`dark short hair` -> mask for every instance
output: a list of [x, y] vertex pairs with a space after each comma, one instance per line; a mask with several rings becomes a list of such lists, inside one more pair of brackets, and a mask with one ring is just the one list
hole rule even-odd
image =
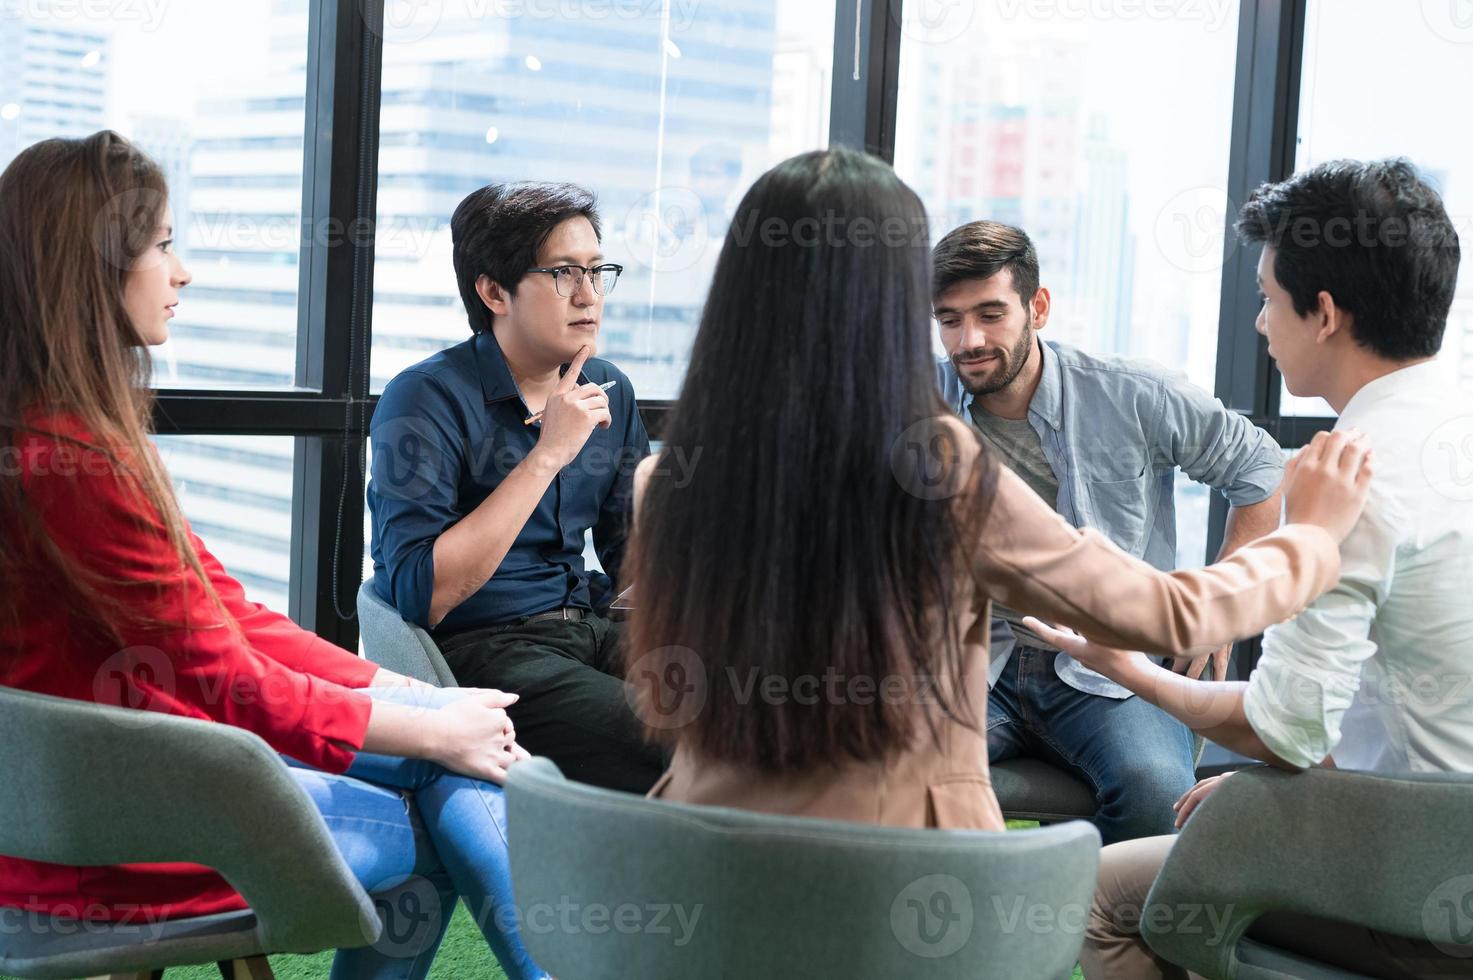
[[1240, 212], [1236, 228], [1242, 240], [1275, 248], [1274, 276], [1292, 299], [1296, 312], [1303, 317], [1317, 307], [1319, 292], [1328, 292], [1337, 306], [1353, 315], [1352, 335], [1359, 344], [1388, 359], [1402, 361], [1434, 356], [1439, 351], [1455, 291], [1460, 257], [1460, 240], [1438, 193], [1405, 158], [1366, 162], [1346, 160], [1324, 163], [1276, 184], [1267, 184], [1255, 190]]
[[493, 317], [476, 292], [476, 283], [483, 274], [514, 296], [517, 285], [537, 261], [536, 255], [553, 231], [565, 220], [581, 215], [589, 220], [601, 241], [601, 226], [594, 194], [573, 184], [519, 183], [490, 185], [472, 192], [458, 205], [451, 219], [452, 257], [458, 285], [472, 331], [478, 333], [490, 329]]
[[1035, 248], [1028, 235], [1019, 228], [993, 221], [976, 221], [959, 227], [947, 234], [936, 246], [933, 253], [932, 295], [936, 297], [961, 281], [989, 279], [1003, 270], [1011, 271], [1012, 282], [1023, 303], [1031, 301], [1040, 286], [1039, 264]]

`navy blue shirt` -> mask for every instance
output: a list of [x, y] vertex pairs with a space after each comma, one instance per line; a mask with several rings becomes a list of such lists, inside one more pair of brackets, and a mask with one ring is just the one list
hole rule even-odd
[[[372, 553], [376, 591], [407, 620], [427, 628], [434, 579], [433, 546], [437, 537], [475, 509], [528, 454], [539, 439], [541, 424], [523, 425], [530, 414], [494, 336], [488, 330], [399, 373], [384, 390], [371, 422], [372, 472], [366, 495], [372, 518]], [[591, 358], [585, 364], [578, 382], [619, 382], [609, 393], [612, 427], [595, 428], [577, 458], [556, 477], [490, 580], [442, 619], [435, 631], [445, 633], [509, 622], [540, 612], [570, 606], [599, 611], [607, 608], [622, 559], [632, 507], [632, 477], [635, 465], [651, 451], [630, 381], [607, 361]], [[584, 559], [586, 533], [591, 529], [603, 573], [586, 569]]]

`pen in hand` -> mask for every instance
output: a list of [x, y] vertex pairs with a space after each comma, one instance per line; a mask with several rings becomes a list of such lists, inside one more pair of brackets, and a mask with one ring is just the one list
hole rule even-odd
[[[544, 414], [542, 410], [524, 419], [524, 424], [529, 426], [541, 420]], [[604, 383], [599, 386], [600, 390], [607, 392], [618, 384], [617, 380]]]

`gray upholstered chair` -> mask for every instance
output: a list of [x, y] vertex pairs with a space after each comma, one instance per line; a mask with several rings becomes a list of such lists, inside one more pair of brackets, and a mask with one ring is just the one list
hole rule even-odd
[[[1468, 827], [1473, 808], [1473, 776], [1458, 774], [1381, 775], [1318, 769], [1296, 774], [1263, 767], [1239, 772], [1217, 789], [1189, 819], [1149, 895], [1143, 920], [1145, 940], [1162, 956], [1203, 976], [1220, 980], [1283, 978], [1354, 978], [1362, 975], [1313, 961], [1244, 936], [1253, 920], [1268, 911], [1287, 911], [1461, 947], [1455, 955], [1473, 955], [1473, 837]], [[1184, 928], [1174, 931], [1165, 915], [1153, 920], [1150, 907], [1205, 907], [1215, 910], [1221, 927]]]
[[357, 609], [364, 654], [367, 659], [381, 667], [441, 687], [457, 687], [455, 679], [438, 648], [425, 630], [404, 620], [395, 608], [383, 601], [374, 587], [374, 579], [371, 575], [361, 586], [357, 599]]
[[1032, 820], [1047, 824], [1073, 820], [1090, 820], [1096, 811], [1095, 794], [1088, 784], [1070, 772], [1035, 758], [1016, 758], [990, 765], [993, 788], [1003, 813], [1009, 820]]
[[[1091, 819], [1097, 810], [1094, 792], [1086, 782], [1069, 772], [1034, 758], [1014, 758], [990, 766], [993, 787], [1003, 814], [1011, 820], [1034, 820], [1044, 823]], [[1194, 763], [1200, 761], [1205, 745], [1204, 739], [1197, 735], [1194, 745]]]
[[373, 904], [344, 863], [319, 814], [276, 753], [254, 734], [224, 724], [94, 704], [0, 687], [0, 855], [79, 866], [145, 862], [190, 862], [215, 868], [250, 902], [250, 910], [171, 920], [119, 923], [87, 922], [8, 909], [0, 910], [0, 973], [36, 979], [150, 972], [177, 965], [246, 960], [244, 976], [270, 977], [264, 954], [359, 946], [377, 940], [381, 927]]
[[535, 959], [555, 976], [591, 980], [603, 978], [804, 977], [813, 980], [908, 977], [1025, 980], [1068, 978], [1076, 962], [1096, 878], [1099, 836], [1083, 822], [1007, 834], [890, 828], [657, 801], [565, 781], [550, 760], [537, 758], [512, 767], [507, 784], [512, 875], [524, 941]]

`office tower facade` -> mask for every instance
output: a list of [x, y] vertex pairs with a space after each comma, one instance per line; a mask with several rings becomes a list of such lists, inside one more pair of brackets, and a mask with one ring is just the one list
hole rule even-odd
[[[777, 0], [734, 0], [717, 5], [671, 3], [668, 19], [652, 4], [633, 16], [540, 17], [532, 5], [518, 17], [496, 16], [497, 5], [467, 1], [420, 6], [434, 15], [430, 22], [391, 7], [384, 29], [371, 377], [375, 391], [404, 368], [469, 335], [451, 264], [449, 216], [466, 193], [491, 181], [571, 181], [598, 193], [606, 254], [627, 269], [606, 305], [600, 353], [625, 369], [642, 399], [675, 396], [731, 210], [748, 184], [778, 157], [826, 144], [833, 6], [814, 5], [796, 24], [781, 23]], [[298, 263], [302, 235], [334, 233], [300, 226], [307, 13], [300, 0], [278, 0], [273, 8], [266, 72], [241, 81], [230, 98], [203, 102], [195, 119], [183, 209], [194, 284], [175, 324], [175, 340], [155, 356], [161, 383], [191, 386], [282, 386], [294, 383]], [[291, 439], [175, 437], [162, 442], [192, 518], [203, 525], [213, 546], [265, 601], [285, 604], [290, 536]]]
[[49, 16], [47, 7], [36, 7], [24, 13], [0, 9], [0, 63], [6, 66], [0, 77], [0, 169], [22, 150], [43, 138], [84, 136], [105, 126], [110, 43], [107, 31], [60, 16]]

